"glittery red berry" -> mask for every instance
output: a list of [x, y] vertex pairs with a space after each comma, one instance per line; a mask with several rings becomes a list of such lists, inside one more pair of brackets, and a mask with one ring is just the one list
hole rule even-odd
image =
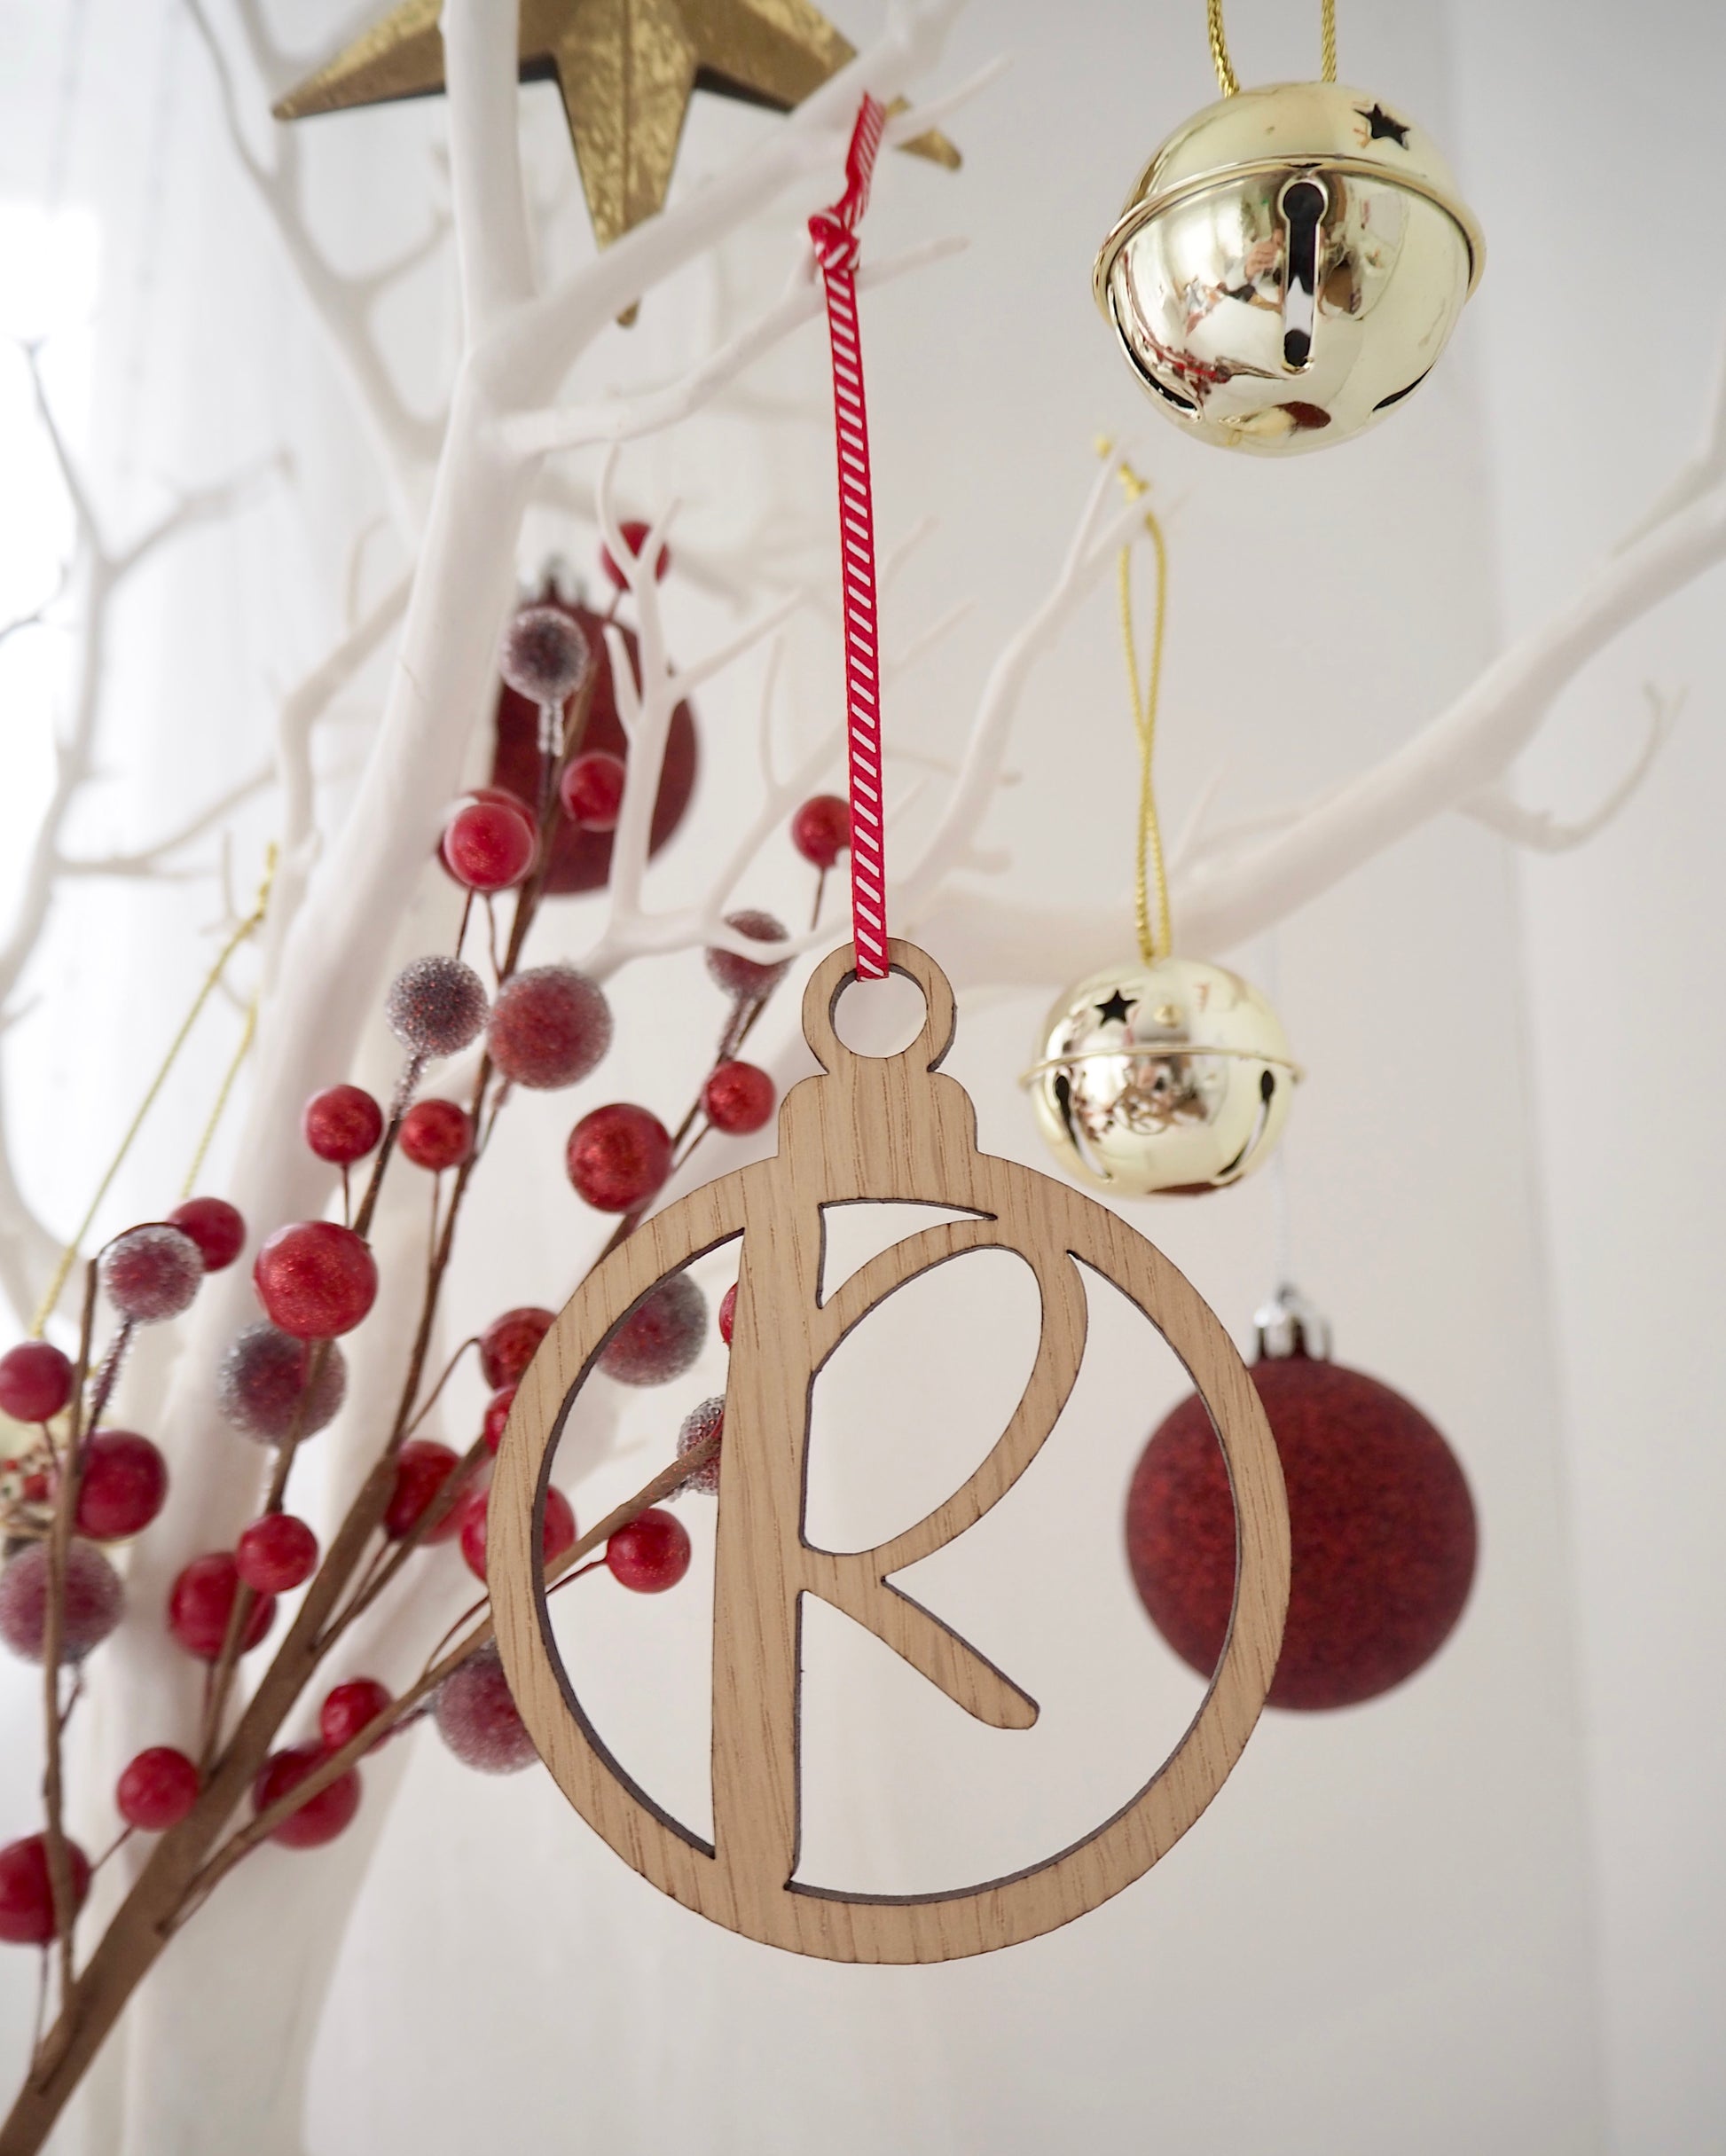
[[487, 1647], [471, 1655], [445, 1678], [435, 1694], [435, 1716], [440, 1737], [459, 1760], [481, 1772], [509, 1774], [531, 1765], [537, 1754], [514, 1703], [496, 1648]]
[[263, 1442], [279, 1442], [295, 1431], [299, 1439], [308, 1438], [329, 1425], [345, 1397], [346, 1367], [341, 1350], [333, 1343], [315, 1344], [290, 1337], [265, 1321], [246, 1327], [231, 1344], [216, 1372], [217, 1403], [226, 1421], [248, 1436]]
[[218, 1197], [208, 1196], [187, 1199], [169, 1214], [169, 1222], [191, 1238], [199, 1249], [206, 1274], [227, 1269], [239, 1256], [246, 1239], [245, 1222], [237, 1208]]
[[[485, 1581], [489, 1489], [473, 1491], [461, 1506], [460, 1541], [463, 1557], [476, 1578]], [[547, 1488], [544, 1517], [542, 1565], [550, 1566], [569, 1548], [577, 1539], [575, 1517], [567, 1499], [554, 1486]]]
[[487, 1047], [494, 1064], [511, 1081], [538, 1091], [573, 1085], [591, 1073], [611, 1046], [613, 1025], [609, 1006], [600, 988], [576, 968], [563, 964], [530, 968], [515, 976], [500, 989], [488, 1024]]
[[373, 1306], [378, 1286], [377, 1266], [368, 1245], [354, 1230], [332, 1221], [307, 1221], [281, 1227], [264, 1242], [254, 1264], [254, 1283], [267, 1315], [278, 1329], [300, 1339], [322, 1340], [347, 1333], [362, 1321]]
[[[351, 1823], [360, 1807], [361, 1785], [357, 1769], [350, 1768], [281, 1821], [269, 1838], [289, 1849], [306, 1849], [321, 1846], [337, 1838]], [[254, 1810], [260, 1814], [294, 1789], [326, 1756], [321, 1744], [304, 1744], [278, 1752], [266, 1760], [253, 1784]]]
[[663, 1124], [649, 1110], [632, 1103], [612, 1103], [594, 1109], [577, 1124], [567, 1143], [566, 1160], [569, 1179], [580, 1197], [602, 1212], [626, 1213], [647, 1203], [664, 1183], [672, 1165], [672, 1140]]
[[411, 1163], [437, 1173], [460, 1165], [471, 1156], [474, 1141], [474, 1125], [467, 1112], [456, 1102], [433, 1098], [417, 1102], [404, 1113], [397, 1138], [402, 1153]]
[[249, 1525], [240, 1534], [235, 1553], [238, 1575], [247, 1587], [263, 1595], [275, 1595], [293, 1591], [311, 1578], [317, 1568], [320, 1548], [315, 1533], [305, 1521], [284, 1513], [267, 1514]]
[[517, 1385], [511, 1384], [500, 1388], [493, 1393], [484, 1410], [482, 1431], [489, 1450], [494, 1454], [498, 1451], [510, 1411], [516, 1394]]
[[385, 1016], [392, 1031], [403, 1045], [418, 1055], [443, 1057], [460, 1053], [477, 1039], [486, 1022], [488, 1001], [482, 982], [472, 968], [451, 955], [428, 955], [412, 961], [395, 976], [385, 999]]
[[560, 608], [541, 604], [519, 610], [506, 628], [499, 656], [499, 670], [507, 686], [540, 707], [561, 704], [575, 692], [587, 672], [591, 655], [587, 639], [579, 624]]
[[514, 885], [525, 876], [533, 861], [537, 843], [533, 822], [521, 811], [506, 804], [474, 800], [459, 806], [445, 827], [440, 847], [443, 862], [457, 881], [473, 891], [493, 892]]
[[[432, 1506], [459, 1464], [459, 1454], [437, 1440], [414, 1439], [404, 1444], [396, 1456], [395, 1485], [382, 1520], [385, 1535], [393, 1541], [406, 1539]], [[453, 1506], [423, 1540], [432, 1543], [443, 1543], [460, 1532], [460, 1506]]]
[[613, 1534], [607, 1544], [606, 1563], [621, 1585], [639, 1593], [661, 1593], [676, 1585], [686, 1574], [691, 1558], [691, 1541], [681, 1522], [671, 1512], [651, 1507]]
[[122, 1540], [138, 1533], [158, 1516], [166, 1499], [169, 1479], [167, 1465], [158, 1447], [148, 1438], [129, 1431], [103, 1430], [93, 1432], [83, 1448], [75, 1522], [80, 1533], [97, 1542]]
[[627, 768], [623, 759], [604, 750], [593, 750], [576, 757], [566, 765], [560, 780], [560, 798], [565, 814], [579, 829], [598, 833], [611, 833], [617, 825], [626, 786]]
[[700, 1356], [707, 1319], [707, 1303], [699, 1287], [686, 1272], [670, 1275], [640, 1301], [618, 1327], [599, 1357], [599, 1367], [611, 1378], [629, 1384], [647, 1385], [667, 1383], [687, 1371]]
[[[218, 1659], [240, 1583], [234, 1556], [225, 1550], [198, 1556], [182, 1569], [170, 1589], [167, 1615], [169, 1629], [182, 1648], [196, 1658], [212, 1663]], [[255, 1596], [243, 1630], [241, 1646], [247, 1651], [261, 1642], [272, 1626], [277, 1608], [272, 1595]]]
[[718, 1312], [718, 1328], [723, 1343], [728, 1346], [732, 1344], [739, 1283], [734, 1282], [722, 1298]]
[[761, 1129], [772, 1117], [777, 1092], [771, 1076], [757, 1066], [741, 1060], [718, 1063], [702, 1087], [702, 1102], [709, 1121], [716, 1130], [726, 1134], [747, 1134]]
[[[632, 561], [639, 561], [650, 535], [650, 527], [646, 521], [629, 519], [619, 527], [623, 543]], [[628, 588], [628, 576], [607, 546], [601, 546], [600, 563], [605, 576], [619, 591]], [[662, 543], [658, 548], [654, 565], [655, 581], [663, 581], [671, 563], [669, 546]]]
[[115, 1311], [136, 1323], [156, 1323], [177, 1316], [189, 1307], [204, 1276], [203, 1260], [197, 1243], [181, 1229], [164, 1222], [145, 1224], [117, 1235], [103, 1250], [98, 1267], [104, 1290]]
[[[769, 994], [783, 976], [790, 963], [788, 958], [763, 963], [716, 946], [709, 948], [704, 955], [710, 976], [728, 994], [739, 1001], [757, 1001]], [[759, 942], [783, 941], [789, 934], [782, 923], [771, 914], [758, 910], [743, 910], [725, 916], [726, 924], [749, 940]]]
[[26, 1341], [0, 1356], [0, 1412], [20, 1423], [43, 1423], [60, 1412], [71, 1397], [75, 1366], [59, 1349], [44, 1341]]
[[[687, 1415], [679, 1428], [676, 1451], [679, 1459], [711, 1437], [722, 1439], [725, 1416], [725, 1397], [719, 1394], [702, 1402]], [[717, 1449], [713, 1455], [691, 1473], [680, 1487], [710, 1494], [717, 1494], [719, 1479], [719, 1456]]]
[[[118, 1574], [105, 1555], [87, 1541], [73, 1540], [67, 1552], [59, 1661], [62, 1666], [79, 1663], [114, 1631], [123, 1613], [124, 1592]], [[0, 1569], [0, 1642], [20, 1658], [41, 1665], [46, 1653], [51, 1553], [45, 1541], [28, 1543]]]
[[319, 1711], [319, 1732], [325, 1747], [331, 1752], [342, 1749], [356, 1738], [391, 1704], [392, 1696], [386, 1687], [373, 1679], [359, 1678], [348, 1681], [333, 1688], [326, 1697]]
[[554, 1321], [554, 1313], [538, 1306], [521, 1306], [506, 1311], [490, 1321], [479, 1336], [478, 1345], [482, 1372], [488, 1385], [495, 1389], [519, 1381]]
[[804, 802], [794, 814], [790, 827], [791, 839], [799, 854], [822, 872], [831, 869], [851, 843], [851, 824], [850, 807], [843, 797], [831, 794], [817, 796]]
[[371, 1094], [357, 1086], [341, 1083], [312, 1094], [302, 1111], [302, 1131], [307, 1146], [318, 1157], [335, 1165], [350, 1165], [371, 1153], [381, 1141], [384, 1127], [383, 1109]]
[[162, 1832], [178, 1824], [192, 1810], [200, 1790], [197, 1765], [183, 1752], [170, 1746], [154, 1746], [139, 1752], [121, 1773], [116, 1790], [116, 1807], [127, 1824], [145, 1832]]
[[[56, 1904], [46, 1835], [39, 1832], [0, 1848], [0, 1942], [45, 1946], [57, 1937]], [[81, 1846], [68, 1839], [66, 1844], [74, 1915], [82, 1907], [89, 1890], [92, 1869]]]

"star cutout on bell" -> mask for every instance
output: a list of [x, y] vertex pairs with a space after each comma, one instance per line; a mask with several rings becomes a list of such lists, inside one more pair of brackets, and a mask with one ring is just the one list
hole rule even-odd
[[[696, 88], [788, 113], [855, 58], [855, 48], [806, 0], [521, 0], [519, 40], [521, 80], [554, 79], [561, 92], [596, 239], [605, 248], [664, 206], [689, 100]], [[405, 0], [274, 106], [274, 116], [284, 120], [439, 93], [445, 88], [439, 0]], [[902, 146], [953, 169], [960, 164], [958, 151], [933, 130]]]
[[1105, 1023], [1112, 1019], [1123, 1024], [1126, 1023], [1130, 1012], [1134, 1007], [1134, 1003], [1123, 996], [1117, 986], [1107, 1000], [1094, 1007], [1100, 1018]]
[[1376, 102], [1370, 109], [1359, 109], [1359, 116], [1369, 124], [1370, 140], [1392, 140], [1400, 147], [1407, 149], [1410, 129], [1408, 123], [1398, 122]]

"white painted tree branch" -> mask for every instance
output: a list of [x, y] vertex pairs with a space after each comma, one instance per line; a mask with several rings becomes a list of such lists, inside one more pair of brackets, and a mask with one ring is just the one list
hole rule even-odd
[[1581, 818], [1564, 820], [1550, 811], [1529, 810], [1518, 802], [1502, 781], [1462, 804], [1462, 812], [1527, 850], [1553, 854], [1571, 851], [1583, 844], [1603, 829], [1631, 799], [1653, 767], [1685, 702], [1683, 691], [1667, 699], [1651, 685], [1644, 691], [1650, 709], [1644, 741], [1633, 762], [1593, 810]]

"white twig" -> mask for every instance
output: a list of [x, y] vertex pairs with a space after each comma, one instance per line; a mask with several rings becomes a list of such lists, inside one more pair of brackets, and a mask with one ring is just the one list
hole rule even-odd
[[1589, 841], [1612, 821], [1639, 789], [1667, 740], [1685, 700], [1682, 691], [1667, 700], [1651, 684], [1644, 690], [1651, 710], [1644, 741], [1632, 764], [1592, 811], [1579, 819], [1565, 820], [1549, 811], [1528, 810], [1518, 803], [1502, 782], [1461, 804], [1462, 812], [1528, 850], [1554, 854], [1573, 850]]

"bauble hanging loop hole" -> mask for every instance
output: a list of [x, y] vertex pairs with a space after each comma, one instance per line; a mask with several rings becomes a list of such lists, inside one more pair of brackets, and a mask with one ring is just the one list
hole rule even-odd
[[889, 1056], [869, 1056], [852, 1049], [839, 1037], [835, 1021], [838, 1000], [859, 977], [853, 945], [841, 945], [814, 970], [805, 988], [801, 1019], [807, 1043], [824, 1070], [836, 1075], [846, 1062], [869, 1064], [907, 1062], [930, 1072], [938, 1069], [951, 1047], [956, 1025], [956, 1005], [951, 986], [941, 968], [921, 949], [897, 937], [888, 942], [889, 970], [910, 981], [925, 997], [925, 1021], [910, 1044]]

